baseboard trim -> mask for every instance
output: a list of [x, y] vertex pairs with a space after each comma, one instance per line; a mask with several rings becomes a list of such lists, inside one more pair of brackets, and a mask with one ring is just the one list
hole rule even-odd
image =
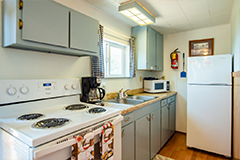
[[183, 134], [186, 134], [186, 132], [178, 131], [176, 130], [175, 132]]

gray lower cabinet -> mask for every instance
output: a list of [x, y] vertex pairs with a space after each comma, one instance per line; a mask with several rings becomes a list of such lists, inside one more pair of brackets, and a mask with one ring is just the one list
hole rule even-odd
[[122, 122], [122, 154], [123, 160], [151, 160], [158, 152], [161, 148], [169, 139], [173, 135], [175, 131], [175, 113], [176, 115], [175, 106], [175, 96], [173, 96], [163, 100], [153, 103], [142, 108], [136, 110], [128, 114], [124, 115], [124, 118]]
[[160, 147], [160, 128], [161, 130], [160, 125], [160, 108], [155, 111], [151, 113], [151, 122], [150, 120], [151, 126], [150, 125], [151, 129], [151, 133], [150, 131], [151, 135], [151, 159], [157, 154], [160, 149], [161, 145]]
[[171, 102], [170, 104], [169, 102], [169, 108], [170, 112], [169, 115], [170, 113], [169, 122], [169, 131], [170, 137], [174, 134], [175, 130], [176, 126], [175, 128], [175, 120], [176, 122], [175, 117], [176, 117], [175, 114], [176, 114], [175, 109], [175, 102]]
[[98, 55], [98, 33], [99, 25], [98, 21], [90, 17], [73, 10], [52, 0], [3, 0], [2, 4], [3, 14], [3, 27], [2, 46], [20, 49], [39, 51], [50, 53], [57, 53], [78, 56], [94, 56]]
[[150, 157], [150, 152], [149, 154], [150, 149], [149, 142], [150, 134], [149, 130], [150, 122], [149, 124], [150, 118], [149, 113], [141, 118], [135, 121], [136, 133], [136, 160], [148, 160]]
[[168, 141], [169, 137], [169, 111], [167, 103], [166, 105], [162, 106], [161, 107], [161, 115], [162, 113], [161, 120], [161, 147]]
[[122, 160], [134, 160], [134, 124], [133, 122], [123, 127], [122, 128]]
[[[134, 151], [134, 159], [137, 160], [149, 160], [153, 158], [156, 155], [160, 148], [160, 101], [146, 106], [133, 112], [130, 114], [124, 116], [124, 120], [122, 122], [122, 128], [124, 128], [127, 123], [133, 119], [134, 127], [134, 133], [135, 137], [134, 142], [135, 146]], [[128, 157], [128, 155], [124, 155], [125, 154], [130, 152], [124, 151], [123, 152], [123, 157]], [[123, 148], [125, 147], [129, 148], [127, 144], [126, 146], [123, 141]], [[132, 153], [130, 156], [132, 157]], [[130, 139], [129, 142], [131, 142]]]
[[176, 128], [176, 107], [175, 96], [171, 96], [173, 97], [170, 97], [161, 101], [161, 135], [161, 147], [168, 141], [175, 132]]
[[170, 137], [175, 133], [176, 127], [176, 96], [172, 96], [167, 99], [168, 100], [169, 114], [169, 137]]
[[158, 108], [157, 110], [145, 115], [139, 119], [135, 121], [136, 133], [136, 160], [143, 160], [152, 159], [158, 152], [160, 148], [160, 109], [158, 106], [159, 110]]

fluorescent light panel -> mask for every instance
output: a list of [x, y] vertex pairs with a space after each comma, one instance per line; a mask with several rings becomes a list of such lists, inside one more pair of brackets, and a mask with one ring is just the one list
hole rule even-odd
[[141, 26], [150, 24], [155, 23], [155, 18], [143, 8], [142, 7], [142, 6], [138, 4], [138, 3], [134, 1], [135, 2], [132, 2], [119, 6], [119, 12], [131, 19], [140, 25], [141, 25]]

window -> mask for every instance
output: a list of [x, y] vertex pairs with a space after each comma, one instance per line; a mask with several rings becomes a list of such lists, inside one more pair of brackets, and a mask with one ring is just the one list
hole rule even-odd
[[104, 57], [105, 67], [105, 77], [113, 77], [111, 78], [118, 77], [129, 77], [129, 46], [110, 40], [106, 39], [104, 39], [103, 46]]

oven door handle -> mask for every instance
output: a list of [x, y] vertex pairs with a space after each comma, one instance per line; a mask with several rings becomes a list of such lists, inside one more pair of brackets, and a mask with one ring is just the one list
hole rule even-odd
[[77, 140], [76, 139], [72, 139], [70, 140], [69, 140], [65, 142], [60, 143], [49, 147], [43, 148], [39, 150], [34, 151], [34, 158], [37, 159], [44, 156], [54, 152], [62, 149], [68, 147], [72, 146], [72, 145], [77, 143]]

